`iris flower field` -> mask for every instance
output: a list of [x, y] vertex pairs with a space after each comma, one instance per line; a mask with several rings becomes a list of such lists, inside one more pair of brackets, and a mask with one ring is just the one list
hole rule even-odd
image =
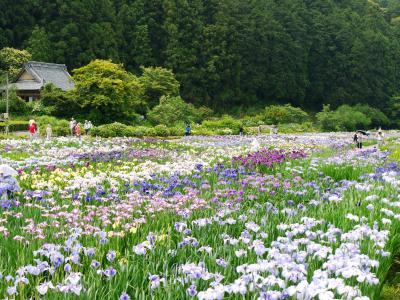
[[9, 199], [0, 201], [0, 299], [19, 299], [312, 299], [381, 299], [382, 291], [389, 278], [397, 278], [396, 262], [400, 254], [400, 169], [399, 162], [400, 133], [387, 133], [387, 141], [382, 148], [371, 146], [361, 150], [354, 149], [351, 133], [289, 135], [250, 137], [229, 136], [193, 137], [171, 140], [119, 138], [109, 139], [84, 138], [82, 142], [72, 138], [58, 138], [50, 141], [0, 140], [1, 162], [17, 170], [21, 191]]

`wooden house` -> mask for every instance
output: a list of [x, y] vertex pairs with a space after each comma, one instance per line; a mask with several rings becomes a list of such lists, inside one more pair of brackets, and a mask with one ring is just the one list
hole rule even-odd
[[67, 70], [67, 67], [63, 64], [45, 63], [43, 62], [29, 61], [23, 65], [23, 66], [15, 81], [11, 85], [10, 83], [11, 88], [15, 88], [18, 96], [27, 101], [31, 102], [39, 98], [42, 88], [47, 84], [51, 83], [65, 91], [73, 89], [74, 85], [70, 75]]

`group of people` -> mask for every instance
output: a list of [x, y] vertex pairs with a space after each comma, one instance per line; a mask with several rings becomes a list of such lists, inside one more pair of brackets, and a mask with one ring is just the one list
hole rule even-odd
[[[29, 135], [30, 140], [36, 139], [35, 138], [38, 136], [39, 132], [39, 128], [35, 120], [34, 121], [33, 119], [29, 121], [28, 129]], [[48, 124], [46, 128], [46, 138], [47, 140], [51, 140], [52, 134], [52, 128], [50, 124]]]
[[[71, 118], [71, 120], [69, 124], [71, 135], [72, 136], [81, 137], [82, 132], [81, 123], [77, 122], [74, 118]], [[39, 133], [39, 128], [35, 120], [31, 119], [29, 122], [28, 129], [29, 135], [29, 139], [32, 140], [38, 137]], [[93, 126], [92, 122], [90, 121], [85, 120], [83, 127], [84, 130], [86, 135], [88, 135]], [[52, 136], [52, 128], [50, 124], [48, 124], [45, 130], [46, 134], [46, 138], [47, 140], [51, 140]]]
[[[357, 131], [356, 131], [353, 137], [353, 140], [357, 149], [362, 149], [364, 136], [368, 136], [369, 134], [370, 133], [363, 131], [359, 130]], [[376, 138], [378, 142], [379, 147], [380, 146], [383, 144], [384, 140], [384, 134], [381, 128], [379, 128], [376, 134]]]
[[[75, 136], [79, 138], [80, 138], [82, 134], [82, 130], [81, 123], [77, 122], [74, 118], [71, 118], [71, 120], [69, 124], [71, 136]], [[86, 135], [88, 135], [93, 126], [91, 121], [85, 120], [83, 127], [84, 130]]]

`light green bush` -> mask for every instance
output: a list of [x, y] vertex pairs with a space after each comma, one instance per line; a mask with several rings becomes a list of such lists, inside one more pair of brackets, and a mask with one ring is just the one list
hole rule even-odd
[[158, 125], [154, 127], [155, 134], [156, 136], [165, 137], [169, 136], [170, 134], [169, 130], [168, 130], [167, 126], [166, 126], [162, 124]]
[[280, 124], [287, 123], [285, 124], [292, 123], [303, 123], [309, 120], [309, 116], [306, 112], [299, 108], [291, 106], [289, 103], [285, 105], [271, 105], [266, 107], [264, 113], [264, 120], [266, 124]]

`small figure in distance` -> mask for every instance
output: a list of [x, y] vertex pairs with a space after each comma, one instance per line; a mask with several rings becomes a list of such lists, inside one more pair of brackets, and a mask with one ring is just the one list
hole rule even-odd
[[358, 148], [358, 134], [356, 131], [353, 137], [353, 142], [355, 143], [355, 147]]
[[29, 138], [31, 142], [35, 137], [37, 132], [37, 126], [35, 122], [36, 121], [32, 119], [32, 120], [29, 121], [28, 131], [29, 133]]
[[49, 142], [51, 140], [52, 134], [52, 128], [50, 124], [48, 124], [46, 128], [46, 138]]
[[71, 118], [71, 122], [70, 120], [69, 125], [71, 136], [74, 136], [74, 129], [76, 125], [76, 122], [74, 118]]
[[187, 124], [185, 130], [185, 136], [190, 136], [191, 134], [191, 129], [190, 124]]
[[244, 129], [242, 125], [241, 125], [239, 129], [239, 135], [242, 136], [244, 135]]
[[379, 129], [377, 133], [378, 146], [382, 146], [384, 142], [384, 134], [380, 126]]

